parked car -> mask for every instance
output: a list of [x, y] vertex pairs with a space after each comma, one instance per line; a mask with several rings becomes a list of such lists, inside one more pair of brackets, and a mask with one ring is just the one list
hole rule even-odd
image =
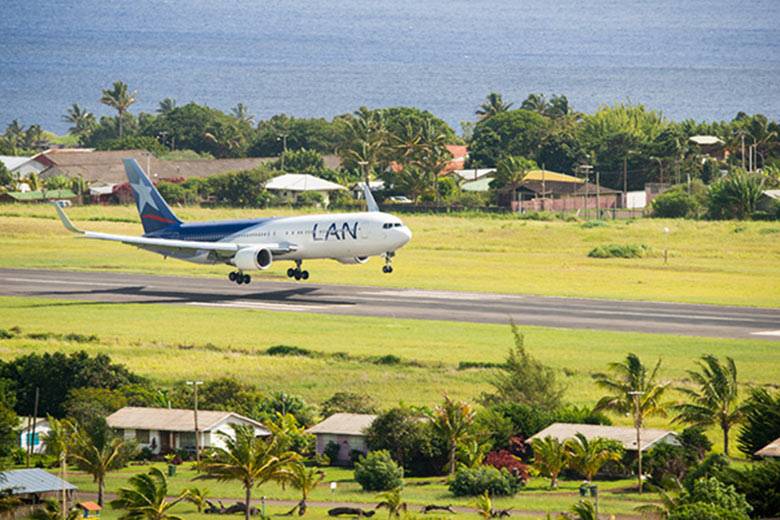
[[412, 200], [405, 196], [392, 196], [387, 199], [387, 202], [395, 204], [411, 204]]

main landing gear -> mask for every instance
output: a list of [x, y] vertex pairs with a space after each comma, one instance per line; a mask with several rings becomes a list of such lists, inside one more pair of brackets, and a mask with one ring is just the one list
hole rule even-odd
[[244, 284], [249, 284], [251, 281], [251, 275], [245, 274], [239, 271], [229, 273], [228, 277], [230, 281], [234, 282], [239, 285]]
[[302, 260], [296, 260], [296, 268], [289, 268], [287, 271], [287, 276], [290, 278], [295, 278], [296, 281], [305, 280], [309, 279], [309, 272], [305, 270], [301, 270]]
[[385, 264], [382, 269], [383, 273], [388, 274], [392, 273], [393, 271], [392, 263], [392, 259], [395, 255], [395, 253], [393, 252], [388, 252], [384, 254], [385, 260]]

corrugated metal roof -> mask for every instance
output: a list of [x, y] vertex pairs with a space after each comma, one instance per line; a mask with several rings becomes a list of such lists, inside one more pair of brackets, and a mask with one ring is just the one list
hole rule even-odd
[[755, 453], [756, 456], [765, 457], [780, 457], [780, 438], [777, 438], [766, 446], [761, 449]]
[[532, 170], [527, 173], [523, 179], [523, 182], [531, 181], [550, 182], [563, 182], [577, 184], [584, 184], [585, 181], [576, 177], [556, 172], [545, 170]]
[[689, 138], [690, 141], [696, 144], [706, 146], [720, 144], [721, 146], [725, 142], [716, 136], [708, 135], [694, 135]]
[[312, 175], [306, 174], [298, 174], [288, 173], [273, 178], [268, 181], [265, 187], [269, 190], [299, 191], [303, 192], [308, 191], [331, 191], [342, 190], [347, 189], [340, 185]]
[[[636, 451], [636, 428], [597, 425], [562, 423], [554, 423], [529, 439], [553, 437], [561, 441], [574, 438], [577, 433], [581, 433], [589, 440], [597, 438], [603, 438], [620, 442], [626, 450]], [[676, 440], [676, 433], [670, 430], [654, 429], [640, 429], [640, 435], [643, 452], [668, 436]]]
[[490, 190], [490, 184], [493, 180], [493, 177], [482, 177], [476, 180], [464, 183], [461, 187], [462, 191], [473, 192], [486, 192]]
[[54, 492], [64, 490], [77, 490], [77, 487], [42, 469], [36, 468], [24, 469], [12, 470], [0, 472], [0, 490], [11, 490], [12, 494], [16, 495], [36, 493]]
[[365, 414], [337, 413], [308, 429], [308, 433], [317, 434], [350, 435], [357, 436], [364, 435], [364, 431], [372, 424], [377, 415]]
[[[165, 431], [194, 432], [194, 413], [192, 409], [179, 409], [132, 407], [124, 407], [107, 417], [108, 426], [118, 429], [156, 430]], [[200, 431], [209, 431], [227, 418], [233, 417], [268, 432], [261, 423], [232, 412], [220, 411], [198, 410], [198, 425]]]
[[23, 201], [45, 200], [54, 199], [62, 199], [75, 198], [76, 194], [70, 190], [64, 189], [62, 190], [48, 190], [44, 192], [40, 191], [18, 192], [8, 192], [5, 194], [16, 200]]
[[0, 161], [5, 165], [8, 170], [12, 171], [17, 168], [21, 166], [32, 159], [31, 157], [17, 156], [10, 156], [0, 155]]

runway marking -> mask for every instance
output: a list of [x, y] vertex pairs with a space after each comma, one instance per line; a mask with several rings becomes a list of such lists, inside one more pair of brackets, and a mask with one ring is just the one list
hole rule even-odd
[[780, 337], [780, 330], [775, 330], [773, 331], [762, 331], [750, 333], [753, 335], [766, 336], [776, 336]]
[[404, 297], [416, 299], [434, 299], [457, 300], [486, 301], [507, 300], [520, 302], [523, 301], [523, 296], [485, 294], [477, 293], [468, 293], [441, 291], [407, 290], [400, 290], [396, 291], [388, 290], [383, 291], [362, 291], [358, 294], [372, 296], [379, 296]]
[[224, 308], [237, 308], [255, 310], [285, 311], [292, 312], [303, 312], [323, 309], [330, 306], [318, 305], [282, 304], [278, 303], [258, 302], [187, 302], [187, 305]]
[[77, 285], [118, 287], [129, 285], [126, 283], [120, 283], [116, 282], [112, 283], [100, 282], [82, 282], [54, 280], [23, 278], [4, 278], [5, 281], [14, 282], [32, 283], [51, 284], [56, 285], [60, 284], [67, 285]]

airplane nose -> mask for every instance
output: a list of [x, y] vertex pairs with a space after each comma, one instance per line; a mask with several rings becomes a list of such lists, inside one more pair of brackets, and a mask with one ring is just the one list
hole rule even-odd
[[399, 229], [400, 233], [403, 238], [403, 244], [405, 244], [410, 241], [412, 237], [412, 233], [410, 229], [408, 227], [404, 226]]

